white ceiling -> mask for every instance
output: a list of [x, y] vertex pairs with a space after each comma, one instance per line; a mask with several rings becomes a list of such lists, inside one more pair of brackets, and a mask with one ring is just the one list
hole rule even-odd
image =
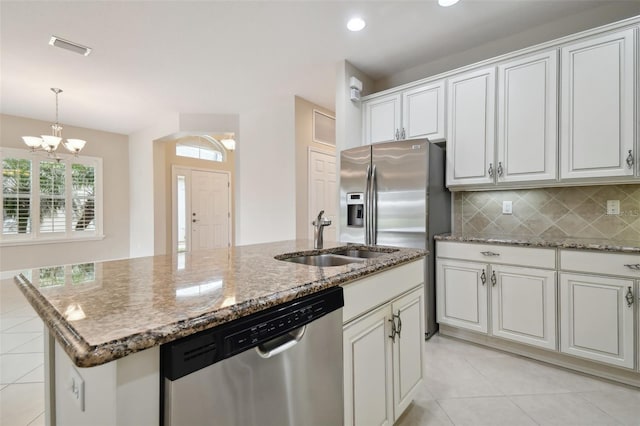
[[[405, 1], [222, 1], [109, 1], [43, 2], [2, 0], [0, 4], [1, 64], [0, 109], [2, 113], [50, 121], [54, 120], [54, 96], [48, 88], [60, 86], [60, 123], [128, 134], [152, 124], [157, 115], [168, 112], [193, 113], [237, 113], [274, 98], [297, 95], [334, 110], [336, 63], [346, 59], [375, 79], [458, 52], [573, 14], [614, 1], [566, 0], [562, 1], [520, 0], [499, 1], [465, 0], [450, 8], [440, 8], [435, 0]], [[93, 52], [87, 57], [49, 46], [51, 34], [92, 47]], [[364, 17], [368, 25], [361, 33], [351, 33], [345, 28], [346, 20], [355, 13]]]

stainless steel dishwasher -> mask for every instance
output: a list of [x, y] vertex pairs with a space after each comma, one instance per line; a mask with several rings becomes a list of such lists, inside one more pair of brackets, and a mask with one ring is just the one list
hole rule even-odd
[[343, 296], [342, 288], [336, 287], [277, 306], [165, 345], [161, 346], [162, 385], [161, 424], [173, 426], [193, 426], [310, 425], [327, 426], [343, 424], [343, 382], [342, 319]]

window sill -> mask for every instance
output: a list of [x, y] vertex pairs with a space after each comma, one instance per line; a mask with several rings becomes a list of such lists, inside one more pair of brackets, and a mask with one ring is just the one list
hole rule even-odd
[[71, 243], [89, 241], [94, 241], [103, 240], [105, 237], [105, 235], [93, 235], [89, 236], [67, 237], [42, 238], [36, 239], [28, 239], [4, 240], [0, 241], [0, 247], [22, 246], [35, 245], [53, 244], [66, 243]]

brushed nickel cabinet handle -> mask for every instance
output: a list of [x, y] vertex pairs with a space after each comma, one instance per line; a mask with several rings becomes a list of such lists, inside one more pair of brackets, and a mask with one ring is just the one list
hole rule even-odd
[[399, 140], [400, 138], [400, 134], [398, 129], [396, 129], [395, 136], [395, 140]]
[[496, 279], [495, 271], [492, 271], [491, 280], [492, 285], [494, 288], [497, 282], [497, 277]]
[[488, 173], [490, 177], [493, 177], [494, 176], [494, 172], [492, 163], [489, 163]]
[[396, 328], [396, 330], [398, 338], [401, 338], [402, 323], [400, 315], [400, 311], [399, 309], [397, 315], [393, 314], [391, 315], [395, 318], [397, 318], [398, 322], [398, 324]]
[[632, 168], [634, 163], [634, 159], [632, 154], [632, 150], [629, 150], [628, 153], [628, 157], [626, 158], [626, 162], [628, 166], [628, 168]]
[[633, 270], [640, 270], [640, 264], [624, 264], [624, 266], [629, 268]]
[[503, 167], [501, 162], [499, 162], [498, 165], [497, 172], [499, 177], [502, 177], [503, 175]]
[[406, 129], [402, 128], [401, 137], [402, 140], [405, 140], [406, 139], [406, 135], [405, 130]]
[[627, 306], [630, 307], [633, 305], [634, 299], [631, 286], [629, 286], [625, 297], [627, 302]]
[[395, 344], [395, 340], [396, 334], [398, 334], [396, 327], [394, 318], [390, 319], [387, 321], [391, 322], [391, 335], [387, 336], [390, 337]]
[[483, 254], [481, 255], [493, 257], [494, 256], [500, 256], [500, 254], [498, 253], [493, 252], [489, 251], [484, 251], [480, 253]]
[[486, 276], [485, 271], [483, 268], [480, 278], [481, 278], [481, 282], [483, 286], [486, 284]]

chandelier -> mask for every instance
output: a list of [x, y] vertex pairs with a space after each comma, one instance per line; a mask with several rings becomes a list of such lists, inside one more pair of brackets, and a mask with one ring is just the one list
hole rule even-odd
[[30, 149], [33, 152], [41, 150], [47, 152], [50, 157], [58, 158], [56, 152], [61, 142], [69, 152], [72, 152], [76, 157], [86, 144], [86, 141], [78, 139], [67, 139], [63, 142], [62, 133], [63, 128], [58, 121], [58, 95], [63, 91], [58, 88], [51, 88], [55, 95], [56, 101], [56, 119], [55, 123], [51, 125], [52, 133], [51, 135], [41, 135], [40, 137], [28, 136], [23, 136], [22, 138], [24, 142]]

